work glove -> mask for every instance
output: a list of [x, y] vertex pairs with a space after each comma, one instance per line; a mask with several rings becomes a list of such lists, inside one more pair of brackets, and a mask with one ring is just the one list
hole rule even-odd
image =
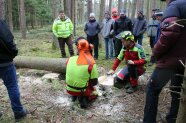
[[108, 73], [107, 71], [107, 75], [111, 75], [114, 74], [114, 70], [111, 69], [111, 71], [110, 69]]
[[127, 64], [132, 65], [134, 64], [134, 61], [130, 60], [129, 61], [128, 59]]

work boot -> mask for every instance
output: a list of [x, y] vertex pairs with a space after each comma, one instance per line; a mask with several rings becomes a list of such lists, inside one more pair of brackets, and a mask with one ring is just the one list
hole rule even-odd
[[72, 96], [71, 98], [73, 103], [74, 102], [75, 102], [77, 98], [77, 96]]
[[131, 87], [130, 83], [128, 82], [126, 82], [126, 84], [124, 86], [125, 89], [127, 89]]
[[80, 105], [81, 108], [87, 108], [88, 106], [88, 101], [87, 97], [83, 96], [82, 96], [78, 97], [78, 98]]
[[122, 80], [117, 77], [114, 77], [114, 87], [118, 88], [119, 89], [123, 88], [124, 84], [123, 85]]
[[0, 111], [0, 119], [2, 117], [2, 113]]
[[137, 86], [133, 87], [131, 87], [127, 89], [126, 93], [132, 94], [133, 92], [137, 91]]
[[14, 112], [15, 121], [17, 122], [26, 117], [27, 117], [28, 111], [25, 109], [22, 110], [24, 111], [20, 111]]

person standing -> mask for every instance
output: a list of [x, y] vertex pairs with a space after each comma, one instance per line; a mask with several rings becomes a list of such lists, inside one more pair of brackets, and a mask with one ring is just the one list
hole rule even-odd
[[89, 20], [85, 25], [84, 32], [86, 33], [87, 37], [87, 39], [89, 43], [94, 45], [94, 58], [97, 59], [98, 59], [98, 54], [99, 56], [98, 51], [99, 39], [98, 35], [101, 30], [99, 23], [96, 21], [95, 15], [94, 13], [90, 13]]
[[53, 28], [52, 29], [54, 34], [58, 39], [59, 44], [61, 52], [62, 58], [66, 58], [67, 56], [66, 57], [65, 47], [65, 43], [67, 44], [70, 55], [71, 56], [75, 55], [74, 54], [74, 52], [72, 44], [71, 36], [73, 33], [73, 25], [70, 19], [69, 17], [68, 19], [67, 15], [66, 17], [64, 11], [59, 11], [59, 15], [58, 18], [56, 18], [53, 24]]
[[113, 31], [113, 25], [114, 21], [111, 17], [109, 12], [105, 12], [105, 19], [104, 17], [102, 24], [103, 22], [103, 27], [101, 33], [102, 31], [102, 35], [105, 41], [105, 52], [106, 54], [105, 59], [112, 58], [113, 58], [113, 49], [114, 51], [113, 44], [113, 33], [112, 35]]
[[155, 38], [157, 34], [158, 25], [162, 22], [158, 20], [157, 21], [156, 16], [154, 12], [153, 14], [147, 25], [147, 35], [149, 38], [150, 46], [152, 50], [154, 46], [154, 44]]
[[[184, 0], [167, 0], [166, 1], [168, 5], [163, 14], [163, 17], [161, 25], [161, 31], [160, 36], [157, 42], [154, 47], [153, 52], [154, 56], [156, 59], [156, 67], [152, 74], [147, 86], [146, 93], [146, 99], [144, 111], [144, 116], [143, 123], [156, 123], [156, 119], [158, 107], [158, 103], [159, 95], [163, 88], [168, 82], [171, 79], [170, 86], [174, 87], [176, 86], [180, 87], [183, 82], [183, 78], [181, 76], [177, 76], [177, 74], [184, 75], [184, 67], [180, 62], [181, 60], [184, 64], [185, 63], [186, 55], [186, 40], [185, 42], [186, 36], [186, 25], [183, 23], [181, 27], [179, 24], [173, 24], [177, 21], [181, 19], [186, 19], [186, 1]], [[166, 119], [167, 123], [175, 123], [176, 121], [177, 116], [179, 107], [180, 99], [180, 95], [178, 94], [181, 90], [181, 88], [170, 88], [171, 92], [171, 104], [169, 112], [166, 116]], [[176, 92], [178, 93], [173, 93]]]
[[[114, 26], [114, 36], [118, 35], [119, 34], [124, 31], [132, 31], [132, 23], [131, 19], [130, 19], [126, 16], [126, 12], [125, 10], [121, 10], [120, 13], [120, 17], [115, 21]], [[122, 48], [122, 43], [120, 39], [115, 38], [115, 50], [116, 48], [115, 56], [117, 57], [119, 55], [120, 51]]]
[[144, 18], [143, 11], [138, 11], [137, 15], [137, 19], [134, 21], [133, 26], [133, 34], [135, 38], [135, 41], [139, 43], [137, 44], [140, 44], [142, 46], [143, 35], [146, 30], [146, 26], [147, 24], [145, 19]]
[[[14, 114], [15, 120], [18, 121], [23, 118], [27, 116], [27, 111], [22, 105], [20, 99], [20, 93], [18, 83], [15, 66], [13, 62], [14, 57], [17, 56], [18, 52], [16, 45], [13, 40], [14, 40], [14, 38], [11, 32], [8, 27], [4, 21], [0, 19], [0, 79], [2, 79], [7, 89], [9, 98], [10, 98], [11, 106], [12, 109]], [[2, 114], [0, 111], [0, 116], [1, 118]]]
[[[149, 22], [147, 28], [147, 34], [150, 38], [150, 44], [152, 51], [153, 49], [153, 48], [159, 37], [160, 33], [160, 27], [161, 21], [163, 14], [163, 12], [159, 10], [156, 10], [154, 14], [153, 13], [152, 18]], [[150, 59], [149, 67], [150, 66], [151, 66], [155, 63], [155, 59], [153, 55], [153, 52]]]
[[[119, 16], [118, 11], [116, 8], [113, 8], [112, 11], [112, 18], [114, 21], [115, 22], [118, 18], [119, 20]], [[114, 49], [114, 56], [117, 57], [115, 53], [117, 52], [116, 49], [116, 40], [114, 36], [113, 38], [113, 43], [114, 47], [113, 45]], [[113, 26], [114, 28], [114, 24], [113, 22]]]

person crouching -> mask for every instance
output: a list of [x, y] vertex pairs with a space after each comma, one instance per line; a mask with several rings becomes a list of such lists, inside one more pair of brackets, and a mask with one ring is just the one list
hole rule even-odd
[[146, 62], [145, 59], [146, 56], [143, 47], [140, 45], [135, 43], [134, 38], [134, 37], [130, 31], [123, 31], [125, 32], [121, 32], [118, 36], [117, 34], [116, 38], [121, 39], [122, 43], [124, 47], [121, 50], [119, 55], [118, 56], [115, 60], [111, 70], [106, 74], [114, 74], [114, 72], [124, 58], [126, 62], [126, 65], [117, 75], [114, 79], [114, 86], [117, 87], [119, 86], [117, 85], [121, 83], [126, 84], [123, 82], [127, 81], [130, 81], [130, 85], [131, 85], [127, 90], [126, 92], [131, 94], [137, 90], [138, 82], [138, 76], [142, 75], [145, 71], [144, 67], [143, 67]]
[[88, 42], [85, 38], [81, 37], [77, 39], [76, 39], [75, 43], [78, 51], [78, 55], [76, 56], [71, 57], [67, 60], [66, 75], [66, 87], [67, 93], [71, 95], [72, 97], [72, 101], [75, 101], [77, 98], [79, 101], [81, 109], [82, 108], [87, 108], [88, 106], [88, 102], [91, 101], [97, 97], [97, 92], [94, 86], [98, 83], [98, 74], [96, 64], [94, 59], [92, 56], [92, 51], [93, 45], [88, 43]]

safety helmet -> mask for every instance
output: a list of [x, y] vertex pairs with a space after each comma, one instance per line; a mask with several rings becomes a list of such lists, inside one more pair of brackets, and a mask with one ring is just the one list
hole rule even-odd
[[129, 40], [134, 41], [134, 35], [130, 32], [132, 31], [124, 31], [122, 32], [115, 37], [118, 39], [124, 39], [126, 40], [131, 39]]

